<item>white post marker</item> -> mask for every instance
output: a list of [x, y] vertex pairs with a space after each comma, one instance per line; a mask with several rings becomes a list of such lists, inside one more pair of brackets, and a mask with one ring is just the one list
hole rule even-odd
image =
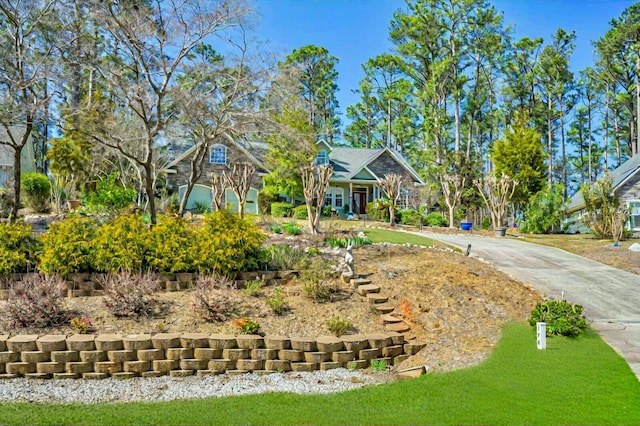
[[538, 322], [536, 323], [537, 331], [537, 348], [540, 349], [546, 349], [546, 323], [544, 322]]

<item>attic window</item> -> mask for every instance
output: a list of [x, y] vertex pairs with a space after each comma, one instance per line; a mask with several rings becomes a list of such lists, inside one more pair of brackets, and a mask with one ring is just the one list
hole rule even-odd
[[226, 164], [227, 156], [227, 147], [224, 145], [215, 145], [211, 148], [210, 159], [210, 163], [215, 164]]
[[318, 154], [316, 158], [316, 164], [320, 165], [324, 165], [329, 164], [329, 159], [327, 150], [322, 149]]

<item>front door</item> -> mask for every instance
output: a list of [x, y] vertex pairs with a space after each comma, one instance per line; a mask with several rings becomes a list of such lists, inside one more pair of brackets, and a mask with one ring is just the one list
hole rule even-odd
[[353, 193], [352, 207], [352, 211], [357, 214], [366, 214], [366, 202], [367, 198], [366, 189], [355, 189]]

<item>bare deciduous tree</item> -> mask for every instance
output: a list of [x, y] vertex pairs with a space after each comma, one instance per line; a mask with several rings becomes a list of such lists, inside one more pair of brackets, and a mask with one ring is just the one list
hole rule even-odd
[[401, 187], [403, 183], [403, 179], [400, 175], [393, 173], [389, 174], [385, 174], [382, 179], [378, 179], [378, 183], [381, 187], [391, 202], [389, 207], [390, 225], [395, 227], [395, 213], [397, 205], [400, 195], [401, 191]]
[[519, 182], [518, 181], [503, 173], [499, 178], [494, 175], [491, 175], [484, 179], [484, 182], [475, 179], [474, 183], [485, 203], [490, 213], [494, 230], [504, 226], [504, 220], [508, 204], [512, 197]]
[[[326, 194], [329, 184], [329, 180], [333, 173], [333, 167], [329, 165], [317, 165], [313, 164], [299, 168], [302, 181], [304, 195], [308, 214], [309, 226], [313, 234], [319, 233], [320, 218], [325, 201]], [[312, 212], [315, 205], [316, 211]]]
[[252, 180], [256, 170], [255, 165], [247, 162], [243, 162], [241, 163], [233, 163], [229, 171], [223, 171], [223, 175], [225, 186], [231, 189], [238, 199], [238, 213], [241, 218], [244, 216], [244, 206], [247, 200], [247, 195], [250, 188]]
[[86, 131], [98, 142], [113, 149], [136, 165], [140, 170], [151, 222], [156, 224], [156, 209], [154, 196], [157, 175], [163, 164], [162, 156], [164, 132], [179, 116], [176, 104], [183, 96], [176, 84], [176, 77], [184, 73], [183, 66], [190, 61], [195, 50], [206, 38], [221, 34], [238, 24], [238, 17], [243, 15], [245, 9], [241, 0], [185, 0], [178, 2], [96, 2], [94, 12], [97, 21], [104, 30], [105, 52], [94, 65], [99, 79], [109, 89], [109, 98], [114, 104], [114, 112], [108, 117], [90, 124], [91, 128]]
[[50, 33], [50, 29], [54, 26], [57, 0], [35, 0], [31, 1], [3, 0], [0, 4], [0, 105], [0, 145], [4, 145], [13, 155], [13, 186], [14, 200], [10, 215], [12, 222], [17, 218], [20, 201], [22, 154], [32, 135], [35, 123], [46, 114], [51, 95], [48, 91], [48, 82], [44, 77], [51, 68], [58, 49], [62, 47], [58, 37], [64, 30], [59, 28], [57, 33]]
[[455, 228], [455, 209], [460, 204], [465, 184], [466, 178], [465, 176], [458, 173], [454, 174], [445, 173], [440, 175], [440, 181], [445, 202], [449, 210], [449, 228]]
[[[217, 173], [212, 173], [211, 175], [212, 183], [211, 187], [212, 193], [212, 198], [214, 210], [217, 211], [221, 209], [225, 204], [225, 194], [226, 186], [225, 188], [224, 178], [221, 174]], [[186, 194], [184, 199], [187, 199]]]

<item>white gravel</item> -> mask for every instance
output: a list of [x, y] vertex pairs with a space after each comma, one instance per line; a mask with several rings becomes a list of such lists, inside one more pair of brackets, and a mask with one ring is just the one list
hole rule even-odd
[[192, 399], [272, 392], [289, 392], [301, 394], [330, 393], [339, 392], [371, 385], [387, 383], [393, 380], [391, 373], [353, 371], [345, 369], [335, 369], [330, 371], [277, 373], [265, 375], [243, 374], [221, 375], [217, 376], [176, 378], [165, 376], [159, 378], [107, 379], [99, 380], [67, 379], [61, 380], [21, 379], [4, 380], [0, 382], [0, 402], [75, 403], [89, 404], [115, 402], [154, 401], [167, 401], [183, 399]]

